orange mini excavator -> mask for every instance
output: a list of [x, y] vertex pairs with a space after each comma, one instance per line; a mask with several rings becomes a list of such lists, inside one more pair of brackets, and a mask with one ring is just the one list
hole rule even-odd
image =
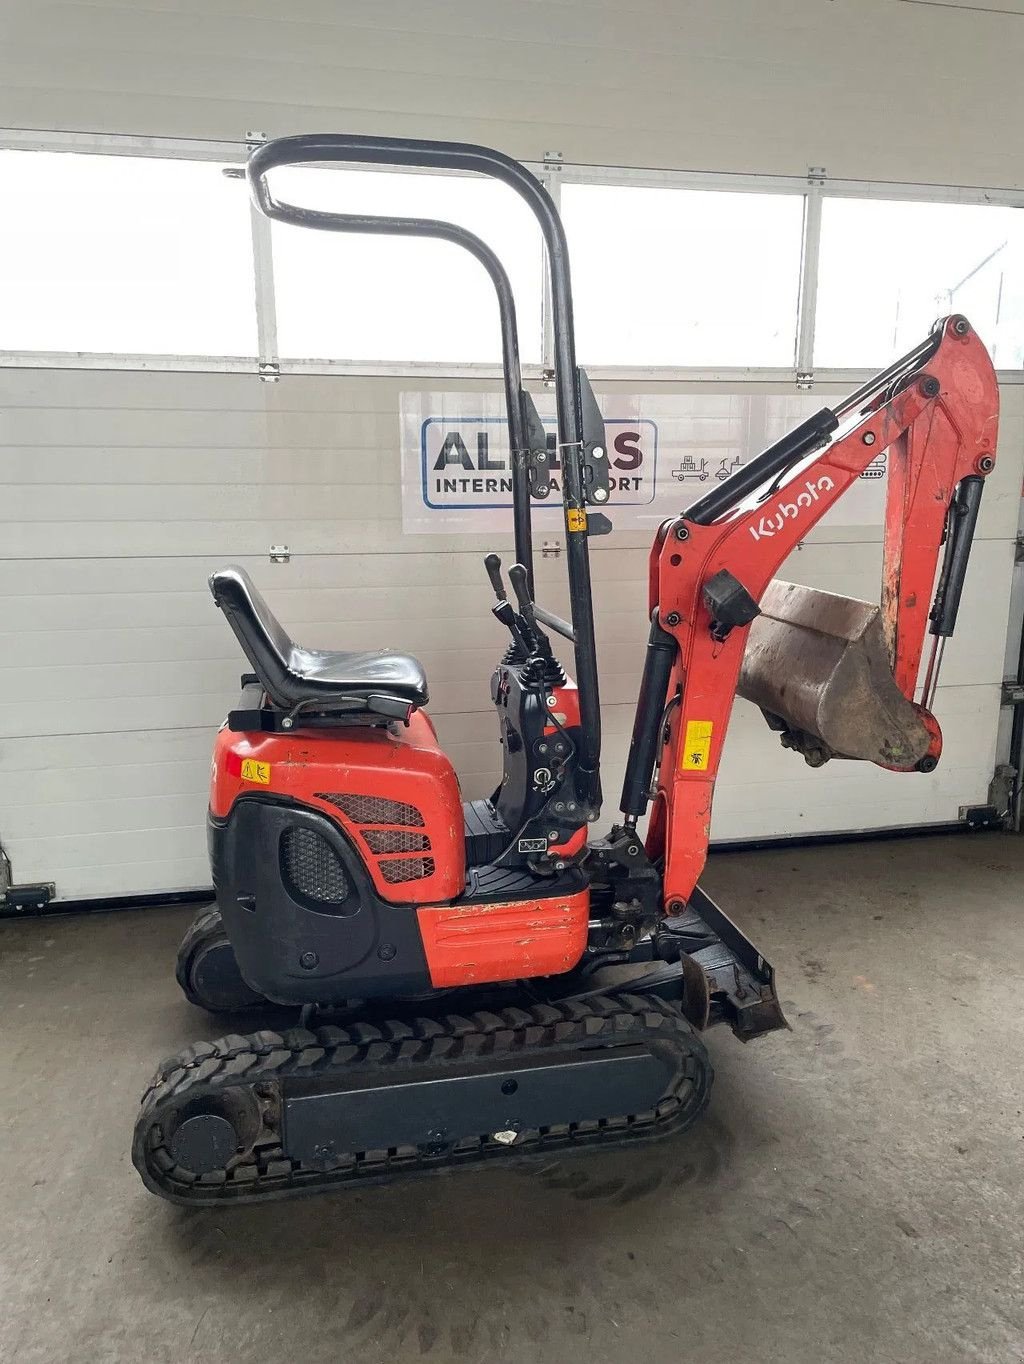
[[[241, 1204], [516, 1157], [635, 1142], [684, 1130], [707, 1106], [713, 1072], [699, 1032], [722, 1020], [743, 1040], [784, 1025], [770, 964], [698, 885], [707, 851], [714, 782], [736, 694], [757, 703], [784, 743], [814, 764], [856, 758], [920, 780], [940, 761], [941, 731], [932, 710], [943, 644], [954, 628], [985, 479], [994, 467], [998, 394], [989, 354], [963, 316], [945, 317], [921, 344], [833, 408], [825, 407], [658, 529], [650, 559], [650, 633], [618, 819], [601, 838], [588, 837], [601, 812], [601, 732], [588, 539], [607, 530], [608, 469], [600, 411], [576, 358], [564, 228], [544, 187], [518, 162], [478, 145], [313, 134], [266, 143], [251, 155], [247, 175], [257, 205], [269, 217], [322, 230], [436, 236], [473, 252], [497, 288], [503, 341], [516, 555], [509, 597], [496, 554], [484, 560], [508, 646], [491, 679], [504, 767], [492, 797], [466, 802], [426, 712], [427, 680], [418, 660], [397, 652], [325, 652], [296, 645], [240, 568], [215, 572], [210, 586], [252, 669], [215, 745], [208, 831], [217, 906], [198, 915], [179, 952], [178, 977], [189, 1000], [214, 1012], [291, 1005], [296, 1026], [198, 1042], [160, 1065], [135, 1124], [133, 1160], [150, 1190], [182, 1205]], [[530, 504], [552, 488], [548, 440], [521, 377], [512, 294], [502, 265], [482, 241], [451, 222], [324, 213], [277, 201], [266, 176], [288, 163], [378, 163], [482, 173], [512, 186], [535, 211], [547, 248], [555, 342], [555, 386], [571, 622], [534, 602]], [[788, 554], [881, 452], [889, 451], [882, 602], [870, 605], [773, 579]], [[576, 679], [571, 681], [551, 646], [550, 633], [571, 643]], [[926, 635], [933, 643], [919, 688]]]

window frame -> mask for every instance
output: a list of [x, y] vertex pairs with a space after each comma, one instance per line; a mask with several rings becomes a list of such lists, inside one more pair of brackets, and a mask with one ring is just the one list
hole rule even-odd
[[[756, 383], [791, 385], [798, 390], [854, 382], [870, 373], [865, 369], [813, 368], [823, 201], [828, 197], [910, 201], [1024, 208], [1024, 191], [995, 187], [832, 179], [822, 167], [810, 167], [806, 175], [794, 176], [613, 166], [565, 162], [559, 152], [545, 152], [539, 160], [523, 162], [543, 183], [559, 206], [563, 183], [797, 195], [804, 200], [797, 315], [792, 367], [591, 366], [591, 378], [600, 381]], [[270, 222], [250, 204], [251, 242], [259, 354], [257, 359], [198, 355], [0, 350], [0, 368], [107, 370], [254, 374], [268, 382], [283, 374], [340, 375], [418, 379], [492, 379], [500, 377], [500, 367], [486, 363], [280, 359], [277, 343], [276, 305]], [[263, 133], [250, 131], [234, 141], [22, 129], [0, 129], [0, 150], [67, 152], [211, 161], [241, 176], [249, 151], [267, 139]], [[523, 366], [526, 379], [549, 380], [553, 346], [548, 278], [545, 270], [542, 303], [542, 364]], [[1024, 370], [998, 370], [1000, 383], [1024, 383]], [[373, 166], [375, 174], [389, 169]]]

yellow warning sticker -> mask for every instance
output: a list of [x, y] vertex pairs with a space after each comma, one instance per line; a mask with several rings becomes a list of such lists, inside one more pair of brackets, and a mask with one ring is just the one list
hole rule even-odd
[[241, 776], [242, 780], [269, 786], [271, 778], [271, 764], [251, 759], [246, 759], [242, 761]]
[[567, 527], [570, 532], [578, 532], [587, 530], [587, 514], [584, 509], [570, 508], [567, 511]]
[[685, 738], [680, 766], [684, 770], [693, 770], [702, 771], [708, 769], [714, 722], [691, 720], [686, 723]]

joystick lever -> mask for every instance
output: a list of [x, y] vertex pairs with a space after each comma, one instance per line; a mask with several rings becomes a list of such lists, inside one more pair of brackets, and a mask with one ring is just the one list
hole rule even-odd
[[549, 687], [565, 684], [566, 677], [561, 665], [553, 653], [550, 639], [538, 623], [535, 605], [530, 596], [527, 573], [523, 565], [515, 564], [509, 568], [509, 576], [520, 607], [520, 616], [525, 632], [533, 641], [532, 656], [530, 666], [537, 681]]
[[506, 601], [507, 597], [501, 573], [501, 559], [496, 553], [489, 553], [484, 560], [484, 565], [493, 590], [499, 603]]
[[513, 641], [515, 661], [522, 662], [528, 658], [532, 651], [523, 622], [517, 614], [507, 597], [501, 573], [501, 560], [497, 554], [491, 553], [485, 557], [484, 566], [496, 597], [496, 604], [490, 609], [497, 620], [508, 629]]

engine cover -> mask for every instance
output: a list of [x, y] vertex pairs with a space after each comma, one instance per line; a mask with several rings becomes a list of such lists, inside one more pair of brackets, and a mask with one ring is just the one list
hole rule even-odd
[[461, 796], [454, 768], [440, 748], [428, 716], [417, 711], [406, 726], [355, 726], [298, 731], [293, 734], [239, 733], [223, 727], [216, 739], [211, 782], [210, 811], [216, 819], [226, 819], [234, 802], [244, 795], [274, 796], [323, 813], [348, 834], [353, 848], [364, 863], [373, 889], [382, 900], [398, 904], [431, 904], [460, 896], [465, 886], [465, 840]]
[[415, 909], [388, 904], [377, 895], [366, 868], [342, 830], [325, 814], [273, 796], [245, 795], [235, 801], [226, 819], [210, 815], [208, 827], [211, 866], [218, 905], [244, 981], [267, 998], [284, 1004], [337, 1003], [353, 998], [410, 993], [431, 988]]

